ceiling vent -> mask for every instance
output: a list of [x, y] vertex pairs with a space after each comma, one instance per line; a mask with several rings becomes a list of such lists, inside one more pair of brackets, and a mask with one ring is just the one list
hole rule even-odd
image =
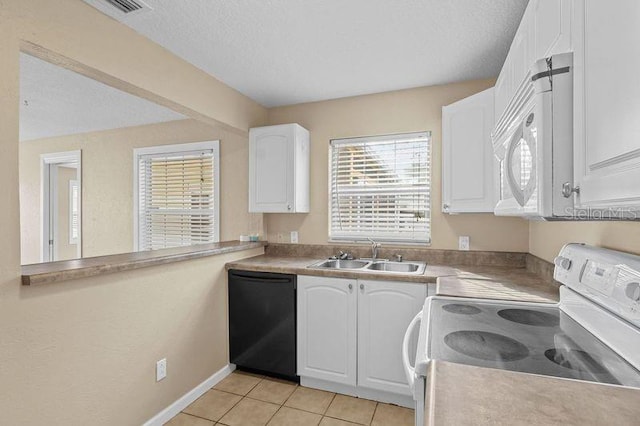
[[134, 0], [104, 0], [108, 3], [117, 8], [126, 14], [140, 10], [144, 8], [143, 4], [141, 4]]
[[127, 17], [138, 14], [142, 12], [152, 10], [151, 7], [141, 0], [83, 0], [87, 3], [104, 13], [116, 19], [120, 20]]

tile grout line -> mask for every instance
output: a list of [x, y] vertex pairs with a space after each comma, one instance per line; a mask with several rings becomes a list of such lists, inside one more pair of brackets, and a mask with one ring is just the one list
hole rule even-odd
[[325, 410], [323, 412], [323, 417], [327, 415], [326, 414], [328, 411], [331, 405], [334, 401], [337, 395], [337, 393], [333, 393], [333, 397], [332, 397], [330, 402], [327, 406]]
[[[217, 422], [217, 421], [203, 417], [196, 415], [188, 413], [181, 411], [181, 412], [177, 414], [183, 414], [189, 416], [205, 420], [214, 423], [214, 426]], [[177, 415], [172, 418], [172, 419], [176, 417]]]
[[[238, 395], [231, 392], [224, 391], [219, 389], [215, 389], [215, 385], [207, 391], [214, 390], [236, 396], [240, 396], [242, 398], [234, 404], [226, 411], [222, 414], [218, 420], [206, 419], [207, 420], [215, 422], [214, 424], [218, 424], [223, 417], [227, 414], [246, 397], [246, 395], [242, 396], [243, 395]], [[258, 381], [247, 393], [247, 394], [261, 382], [265, 379], [261, 377]], [[228, 378], [233, 372], [227, 376]]]
[[370, 421], [369, 424], [370, 425], [372, 424], [375, 417], [375, 415], [380, 404], [381, 403], [376, 401], [376, 404]]

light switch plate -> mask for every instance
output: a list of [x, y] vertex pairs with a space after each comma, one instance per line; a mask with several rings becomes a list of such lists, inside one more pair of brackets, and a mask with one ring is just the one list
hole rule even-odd
[[470, 250], [470, 240], [469, 236], [460, 236], [459, 239], [459, 250], [463, 251], [467, 251]]
[[290, 239], [291, 243], [297, 244], [298, 242], [298, 232], [296, 231], [291, 231], [290, 234]]
[[164, 358], [156, 362], [156, 380], [157, 382], [165, 378], [167, 374], [166, 359], [167, 358]]

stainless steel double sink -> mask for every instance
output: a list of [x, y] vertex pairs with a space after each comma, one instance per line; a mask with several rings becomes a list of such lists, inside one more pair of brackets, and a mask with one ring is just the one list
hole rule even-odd
[[308, 268], [319, 269], [357, 270], [365, 271], [392, 273], [403, 273], [420, 275], [424, 273], [426, 267], [426, 263], [422, 262], [407, 261], [397, 262], [386, 260], [370, 260], [362, 259], [352, 260], [330, 259], [320, 261], [308, 266]]

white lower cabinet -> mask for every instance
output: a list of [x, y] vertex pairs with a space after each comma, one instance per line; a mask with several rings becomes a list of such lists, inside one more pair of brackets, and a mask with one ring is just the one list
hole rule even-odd
[[401, 357], [402, 340], [407, 327], [411, 320], [421, 309], [427, 294], [427, 285], [401, 282], [345, 279], [321, 277], [298, 276], [298, 319], [297, 323], [298, 343], [298, 374], [303, 385], [404, 405], [412, 406], [411, 393], [404, 374]]
[[356, 385], [357, 372], [356, 368], [357, 344], [357, 305], [356, 280], [305, 276], [298, 276], [297, 285], [297, 353], [298, 375], [348, 385]]
[[[411, 395], [404, 371], [401, 356], [402, 341], [406, 330], [413, 317], [421, 310], [427, 295], [425, 285], [395, 282], [358, 280], [358, 386], [400, 394]], [[415, 353], [417, 341], [413, 341], [414, 350], [409, 353]]]

